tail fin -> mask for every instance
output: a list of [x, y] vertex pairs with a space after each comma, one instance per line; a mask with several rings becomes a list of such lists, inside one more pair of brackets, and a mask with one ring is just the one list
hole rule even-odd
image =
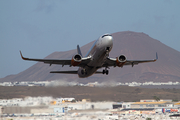
[[77, 45], [77, 53], [83, 57], [80, 49], [79, 45]]

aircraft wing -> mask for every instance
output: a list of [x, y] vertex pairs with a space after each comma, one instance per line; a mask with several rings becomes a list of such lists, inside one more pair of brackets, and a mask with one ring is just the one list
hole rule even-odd
[[[62, 60], [56, 59], [36, 59], [23, 57], [22, 52], [21, 54], [21, 50], [20, 52], [21, 58], [24, 60], [34, 61], [43, 62], [47, 64], [51, 64], [49, 65], [55, 64], [62, 65], [62, 66], [66, 65], [70, 65], [71, 67], [71, 59], [66, 59]], [[91, 57], [85, 57], [87, 58], [82, 58], [82, 60], [80, 64], [76, 66], [84, 66], [88, 64], [86, 63], [89, 63], [91, 59]]]
[[[122, 65], [132, 65], [132, 68], [134, 65], [138, 65], [140, 63], [155, 62], [158, 58], [157, 52], [156, 54], [156, 59], [150, 60], [126, 60], [124, 64]], [[116, 63], [117, 62], [116, 58], [109, 58], [109, 56], [106, 60], [106, 62], [104, 63], [102, 67], [109, 67], [113, 66], [116, 67], [117, 66]]]

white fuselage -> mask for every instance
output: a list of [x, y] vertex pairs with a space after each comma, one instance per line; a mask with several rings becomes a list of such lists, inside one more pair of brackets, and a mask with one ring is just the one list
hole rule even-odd
[[81, 66], [78, 70], [78, 76], [81, 78], [89, 77], [90, 76], [96, 72], [97, 70], [97, 69], [101, 68], [106, 59], [107, 56], [111, 50], [113, 46], [113, 37], [110, 35], [107, 34], [102, 36], [97, 40], [96, 40], [87, 54], [86, 57], [91, 56], [92, 59], [91, 60], [87, 65], [88, 66], [82, 67]]

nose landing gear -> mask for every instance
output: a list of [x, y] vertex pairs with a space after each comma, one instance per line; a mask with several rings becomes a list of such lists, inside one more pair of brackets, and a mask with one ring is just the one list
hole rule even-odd
[[107, 47], [106, 50], [106, 57], [110, 57], [109, 56], [110, 47]]

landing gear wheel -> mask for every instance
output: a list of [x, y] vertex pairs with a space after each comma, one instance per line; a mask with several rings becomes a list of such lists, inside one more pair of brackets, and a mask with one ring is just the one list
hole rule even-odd
[[102, 74], [104, 74], [108, 75], [109, 71], [105, 69], [105, 70], [102, 71]]
[[106, 72], [104, 69], [102, 73], [105, 74]]
[[108, 75], [109, 71], [107, 69], [106, 71], [106, 75]]

